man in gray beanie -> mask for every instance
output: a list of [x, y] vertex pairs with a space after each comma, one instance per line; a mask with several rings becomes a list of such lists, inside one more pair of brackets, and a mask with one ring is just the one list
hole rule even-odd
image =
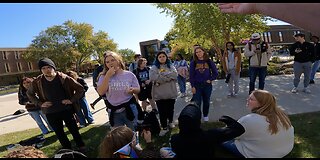
[[78, 130], [77, 124], [74, 118], [73, 114], [79, 110], [79, 106], [78, 102], [84, 93], [84, 89], [81, 84], [72, 78], [61, 72], [56, 71], [56, 67], [54, 63], [51, 59], [47, 58], [39, 59], [38, 66], [42, 73], [32, 83], [31, 87], [28, 89], [27, 94], [30, 100], [35, 104], [41, 107], [42, 112], [46, 115], [49, 123], [52, 127], [59, 141], [64, 149], [71, 149], [71, 143], [67, 137], [64, 131], [63, 126], [63, 122], [65, 123], [69, 131], [72, 135], [75, 141], [79, 151], [83, 152], [86, 150], [85, 145]]

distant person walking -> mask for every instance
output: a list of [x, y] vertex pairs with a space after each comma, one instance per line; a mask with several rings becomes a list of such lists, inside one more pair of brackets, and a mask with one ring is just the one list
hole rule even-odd
[[129, 69], [129, 71], [133, 72], [138, 66], [138, 63], [137, 65], [139, 58], [140, 60], [141, 56], [140, 54], [135, 54], [134, 56], [134, 60], [131, 64], [130, 62]]
[[312, 36], [311, 40], [312, 40], [314, 47], [314, 62], [312, 66], [310, 79], [310, 83], [308, 84], [313, 84], [316, 82], [314, 81], [316, 72], [319, 70], [320, 66], [320, 48], [319, 37], [317, 36]]
[[194, 50], [193, 59], [190, 63], [190, 81], [192, 89], [192, 93], [194, 94], [193, 98], [196, 103], [200, 108], [203, 101], [203, 107], [202, 111], [203, 115], [203, 120], [206, 122], [210, 121], [208, 116], [209, 112], [210, 101], [212, 90], [212, 82], [216, 79], [218, 75], [218, 71], [215, 64], [212, 60], [209, 59], [209, 56], [205, 49], [199, 46], [197, 46]]
[[249, 75], [250, 79], [249, 86], [249, 93], [250, 95], [253, 90], [255, 90], [255, 85], [256, 77], [259, 76], [259, 89], [263, 90], [265, 85], [265, 80], [267, 73], [267, 68], [268, 62], [272, 55], [271, 49], [269, 45], [266, 42], [262, 41], [259, 33], [253, 33], [251, 36], [251, 41], [246, 44], [245, 47], [244, 55], [248, 58], [249, 58]]
[[303, 72], [304, 76], [304, 87], [303, 92], [307, 93], [311, 93], [310, 89], [308, 87], [310, 80], [311, 68], [312, 62], [314, 58], [314, 46], [310, 42], [306, 42], [305, 40], [305, 36], [303, 33], [299, 33], [294, 36], [297, 42], [296, 42], [291, 46], [290, 51], [290, 55], [295, 57], [294, 58], [294, 62], [293, 66], [294, 72], [294, 78], [293, 82], [294, 84], [294, 88], [290, 91], [293, 93], [297, 93], [298, 91], [298, 87], [300, 80], [301, 75]]
[[184, 58], [181, 53], [178, 53], [175, 62], [174, 60], [174, 65], [178, 73], [178, 77], [177, 78], [180, 91], [181, 95], [179, 96], [182, 98], [186, 96], [186, 79], [189, 73], [188, 68], [189, 68], [187, 63], [185, 59]]
[[[47, 134], [51, 131], [48, 130], [50, 129], [52, 132], [53, 130], [48, 121], [46, 117], [42, 112], [40, 106], [38, 106], [32, 103], [27, 96], [27, 91], [30, 87], [33, 80], [33, 78], [25, 77], [23, 77], [19, 87], [18, 96], [20, 106], [21, 105], [25, 105], [25, 107], [29, 114], [35, 121], [39, 127], [43, 135]], [[47, 123], [48, 127], [48, 128], [47, 128], [42, 120], [42, 119]]]
[[27, 94], [30, 100], [36, 105], [41, 106], [41, 111], [45, 114], [47, 118], [49, 123], [52, 127], [55, 132], [58, 139], [63, 148], [68, 149], [72, 149], [71, 144], [67, 136], [64, 131], [63, 127], [63, 121], [72, 135], [80, 152], [86, 150], [85, 145], [80, 134], [75, 120], [73, 114], [79, 110], [79, 99], [83, 96], [84, 92], [82, 85], [72, 78], [61, 72], [56, 71], [56, 67], [54, 63], [51, 59], [47, 58], [39, 59], [38, 66], [42, 73], [33, 81], [32, 86], [28, 89]]
[[226, 82], [228, 85], [229, 90], [228, 91], [228, 97], [235, 96], [237, 96], [239, 91], [239, 82], [241, 67], [241, 56], [240, 52], [236, 49], [234, 43], [232, 42], [227, 42], [226, 44], [226, 48], [221, 62], [222, 62], [223, 69], [226, 74]]

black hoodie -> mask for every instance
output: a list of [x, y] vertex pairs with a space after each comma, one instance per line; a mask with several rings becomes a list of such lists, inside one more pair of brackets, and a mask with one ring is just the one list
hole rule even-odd
[[178, 119], [179, 123], [179, 133], [172, 135], [170, 142], [172, 149], [176, 154], [176, 158], [214, 158], [214, 151], [215, 145], [232, 139], [239, 136], [245, 132], [244, 127], [235, 120], [227, 116], [223, 116], [219, 120], [227, 124], [227, 126], [222, 128], [216, 128], [204, 131], [200, 128], [201, 124], [201, 112], [198, 106], [194, 104], [188, 104], [181, 112]]

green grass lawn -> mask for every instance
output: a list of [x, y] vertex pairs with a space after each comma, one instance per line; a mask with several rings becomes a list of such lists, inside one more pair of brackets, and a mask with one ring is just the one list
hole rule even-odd
[[[320, 112], [314, 112], [312, 113], [307, 113], [303, 114], [291, 115], [290, 118], [295, 129], [295, 142], [294, 147], [291, 153], [284, 158], [313, 158], [320, 157], [320, 138], [319, 134], [320, 130]], [[98, 155], [99, 144], [109, 130], [106, 126], [97, 126], [91, 125], [79, 130], [85, 143], [89, 149], [87, 156], [90, 157], [97, 157]], [[40, 132], [39, 128], [22, 131], [0, 135], [0, 157], [2, 157], [8, 153], [6, 149], [6, 145], [17, 143], [22, 140], [37, 136]], [[45, 135], [46, 141], [41, 149], [43, 151], [51, 158], [54, 154], [61, 146], [56, 137], [54, 133], [49, 133], [51, 134]], [[170, 135], [178, 132], [177, 127], [164, 137], [158, 137], [154, 139], [155, 144], [160, 148], [163, 146], [168, 146], [168, 142]], [[212, 122], [201, 125], [205, 129], [224, 126], [224, 124], [217, 122]], [[232, 156], [222, 150], [218, 149], [216, 153], [217, 157], [225, 157], [227, 158]], [[69, 139], [72, 139], [71, 135], [65, 127], [65, 131], [67, 132]], [[73, 140], [72, 140], [72, 144], [75, 144]], [[143, 141], [141, 141], [142, 145], [143, 147]]]

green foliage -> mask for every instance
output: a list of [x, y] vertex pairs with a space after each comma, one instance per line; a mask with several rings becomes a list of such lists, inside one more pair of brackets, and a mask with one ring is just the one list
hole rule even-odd
[[175, 18], [174, 25], [173, 27], [166, 36], [165, 39], [170, 40], [169, 45], [173, 48], [177, 46], [180, 48], [184, 48], [187, 53], [194, 44], [199, 44], [206, 48], [214, 48], [220, 56], [220, 49], [224, 47], [225, 42], [232, 41], [238, 44], [242, 38], [249, 38], [253, 32], [262, 32], [268, 29], [265, 21], [271, 19], [260, 15], [255, 14], [253, 15], [249, 15], [229, 14], [221, 13], [216, 3], [174, 3], [176, 4], [168, 3], [158, 3], [154, 4], [157, 8], [162, 9], [161, 13], [164, 13], [171, 16]]
[[109, 39], [108, 34], [101, 31], [97, 33], [93, 33], [93, 28], [90, 24], [84, 23], [76, 23], [69, 20], [60, 25], [55, 25], [51, 27], [48, 27], [45, 31], [41, 31], [39, 35], [34, 38], [28, 48], [28, 51], [22, 56], [27, 60], [34, 60], [36, 61], [43, 57], [47, 57], [52, 59], [60, 70], [64, 71], [68, 69], [72, 69], [72, 65], [78, 70], [80, 66], [83, 62], [91, 60], [91, 56], [102, 57], [103, 52], [108, 49], [112, 50], [116, 50], [117, 44], [114, 43], [113, 40]]
[[129, 63], [133, 61], [134, 60], [134, 56], [136, 53], [132, 50], [127, 48], [125, 49], [121, 49], [117, 52], [121, 54], [124, 61], [124, 62]]

